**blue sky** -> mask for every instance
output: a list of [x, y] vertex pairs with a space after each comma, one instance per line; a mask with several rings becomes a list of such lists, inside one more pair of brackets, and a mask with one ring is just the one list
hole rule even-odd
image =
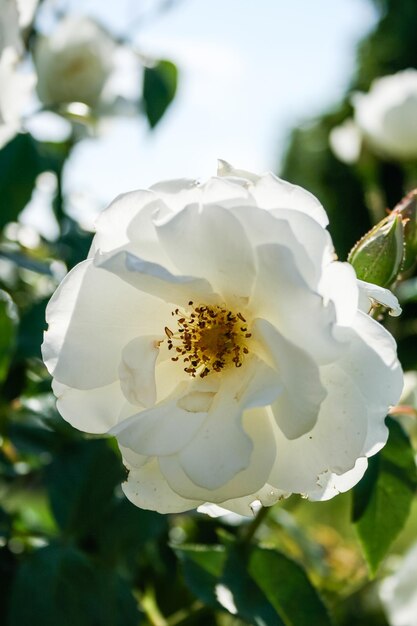
[[[107, 203], [120, 192], [145, 187], [158, 180], [179, 177], [205, 177], [214, 173], [218, 157], [230, 161], [238, 167], [261, 171], [277, 168], [290, 128], [319, 113], [338, 101], [348, 84], [354, 67], [355, 45], [375, 24], [376, 16], [370, 2], [365, 0], [262, 0], [182, 0], [177, 7], [141, 27], [134, 36], [138, 47], [145, 53], [174, 60], [180, 68], [180, 85], [176, 101], [155, 131], [150, 133], [143, 120], [122, 120], [111, 127], [101, 139], [88, 140], [79, 145], [67, 169], [67, 186], [81, 196], [96, 198], [99, 206]], [[95, 0], [81, 2], [84, 12], [95, 15], [115, 30], [123, 32], [132, 18], [132, 9], [139, 5], [131, 0], [105, 4]]]

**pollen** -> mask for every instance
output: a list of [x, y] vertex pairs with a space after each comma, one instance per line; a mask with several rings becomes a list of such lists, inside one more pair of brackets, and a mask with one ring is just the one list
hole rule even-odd
[[238, 368], [242, 366], [244, 357], [249, 353], [247, 344], [251, 334], [248, 329], [247, 321], [241, 312], [233, 312], [218, 305], [196, 305], [190, 300], [187, 311], [176, 309], [171, 313], [176, 320], [177, 327], [173, 330], [165, 326], [165, 332], [168, 349], [173, 354], [171, 360], [176, 362], [180, 360], [185, 365], [184, 371], [193, 377], [199, 376], [203, 378], [213, 372], [219, 372], [232, 366]]

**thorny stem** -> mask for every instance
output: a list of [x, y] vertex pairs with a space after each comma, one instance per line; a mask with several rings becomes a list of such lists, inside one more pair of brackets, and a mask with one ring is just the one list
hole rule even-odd
[[244, 528], [244, 531], [242, 532], [241, 541], [247, 544], [251, 542], [254, 536], [259, 528], [266, 518], [269, 512], [269, 507], [262, 507], [257, 514], [250, 524]]

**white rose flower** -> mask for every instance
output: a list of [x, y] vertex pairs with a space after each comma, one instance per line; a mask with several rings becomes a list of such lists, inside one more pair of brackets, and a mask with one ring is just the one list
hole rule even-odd
[[81, 102], [93, 107], [97, 105], [104, 86], [113, 68], [113, 56], [115, 49], [115, 44], [112, 38], [95, 22], [91, 19], [86, 17], [67, 17], [60, 22], [50, 37], [42, 37], [38, 39], [34, 53], [34, 59], [38, 75], [38, 94], [42, 102], [47, 105], [55, 105], [74, 102]]
[[19, 71], [19, 60], [15, 48], [8, 47], [0, 53], [0, 148], [10, 141], [20, 129], [21, 125], [21, 117], [27, 105], [32, 93], [35, 83], [35, 77], [32, 73]]
[[[27, 7], [28, 0], [0, 0], [0, 148], [10, 141], [21, 128], [21, 117], [31, 95], [35, 84], [35, 77], [32, 72], [22, 71], [20, 63], [24, 50], [24, 45], [21, 36], [21, 28], [27, 26], [29, 17]], [[34, 10], [36, 5], [32, 2]]]
[[362, 136], [360, 130], [352, 119], [348, 119], [340, 125], [331, 129], [329, 136], [329, 144], [335, 156], [344, 163], [350, 165], [356, 162], [360, 156], [362, 144]]
[[379, 595], [386, 612], [390, 626], [417, 626], [417, 543], [405, 556], [397, 570], [393, 575], [385, 579], [381, 584], [379, 590]]
[[20, 55], [23, 50], [23, 42], [20, 33], [19, 14], [16, 0], [0, 0], [0, 55], [4, 49], [11, 47]]
[[87, 432], [116, 435], [129, 475], [123, 491], [138, 506], [163, 512], [186, 511], [207, 502], [246, 516], [260, 503], [269, 506], [293, 491], [322, 501], [350, 488], [362, 477], [367, 465], [366, 457], [376, 453], [388, 439], [384, 419], [389, 406], [397, 402], [402, 389], [402, 375], [393, 338], [380, 324], [359, 309], [359, 286], [352, 266], [336, 261], [323, 207], [311, 194], [270, 174], [259, 176], [234, 169], [221, 161], [218, 175], [203, 184], [188, 179], [160, 183], [147, 190], [121, 195], [100, 217], [89, 258], [69, 272], [48, 305], [43, 357], [52, 376], [59, 412], [76, 427]]
[[353, 99], [355, 113], [354, 117], [357, 125], [371, 148], [383, 156], [395, 159], [404, 160], [417, 158], [417, 69], [408, 69], [390, 76], [386, 76], [375, 80], [367, 94], [356, 94]]

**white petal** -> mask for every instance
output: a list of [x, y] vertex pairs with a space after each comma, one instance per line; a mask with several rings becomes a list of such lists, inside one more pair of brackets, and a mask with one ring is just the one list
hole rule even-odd
[[299, 186], [292, 184], [277, 177], [271, 172], [260, 177], [253, 187], [250, 191], [257, 203], [261, 208], [274, 209], [288, 209], [306, 214], [318, 222], [324, 228], [328, 225], [328, 218], [326, 213], [318, 199], [311, 193]]
[[264, 348], [271, 356], [275, 367], [279, 373], [283, 389], [276, 400], [272, 402], [271, 408], [278, 425], [288, 439], [299, 437], [312, 429], [317, 420], [321, 405], [326, 395], [326, 391], [321, 383], [319, 369], [316, 363], [310, 358], [308, 354], [289, 342], [266, 320], [256, 319], [253, 325], [253, 335], [263, 344]]
[[207, 280], [190, 276], [176, 276], [172, 274], [164, 267], [155, 263], [147, 262], [127, 251], [123, 250], [110, 255], [96, 255], [95, 264], [99, 267], [113, 273], [129, 284], [141, 291], [157, 297], [169, 303], [185, 306], [191, 300], [197, 299], [209, 303], [217, 300]]
[[218, 160], [218, 175], [224, 177], [232, 177], [240, 179], [245, 182], [248, 189], [251, 194], [260, 208], [271, 209], [288, 209], [297, 211], [307, 214], [320, 224], [322, 227], [326, 227], [328, 223], [328, 217], [321, 204], [315, 196], [301, 187], [292, 184], [277, 177], [270, 172], [262, 175], [258, 175], [245, 170], [236, 169], [224, 160]]
[[329, 473], [331, 472], [326, 472], [318, 477], [317, 484], [317, 489], [310, 490], [308, 494], [309, 499], [315, 501], [325, 501], [349, 490], [361, 480], [367, 468], [368, 464], [367, 458], [361, 457], [356, 462], [354, 467], [350, 470], [340, 475]]
[[[236, 368], [222, 374], [222, 386], [216, 394], [212, 394], [212, 400], [207, 408], [209, 412], [206, 420], [196, 435], [184, 449], [179, 452], [178, 459], [184, 471], [193, 482], [206, 489], [216, 489], [233, 478], [237, 473], [247, 468], [252, 450], [252, 442], [241, 426], [242, 410], [270, 404], [283, 389], [277, 372], [257, 357], [253, 356], [248, 358], [241, 370]], [[183, 407], [184, 397], [179, 403]]]
[[[52, 388], [57, 398], [57, 408], [64, 419], [77, 429], [91, 433], [100, 434], [108, 432], [118, 421], [121, 411], [125, 404], [125, 399], [118, 381], [105, 386], [94, 389], [84, 390], [74, 389], [53, 380]], [[130, 408], [134, 410], [138, 410], [135, 406]]]
[[312, 355], [317, 362], [326, 362], [334, 359], [342, 351], [342, 344], [333, 337], [333, 327], [336, 321], [335, 307], [331, 301], [326, 306], [321, 295], [311, 290], [297, 269], [292, 252], [287, 247], [270, 244], [265, 244], [257, 248], [258, 258], [258, 272], [252, 296], [249, 305], [253, 316], [269, 320], [281, 333], [288, 340]]
[[355, 318], [357, 312], [359, 299], [359, 292], [358, 283], [354, 269], [349, 263], [333, 262], [324, 267], [319, 287], [319, 291], [323, 295], [325, 302], [332, 301], [335, 306], [338, 325], [347, 326], [351, 326]]
[[283, 384], [280, 375], [277, 370], [269, 365], [255, 354], [251, 354], [246, 357], [242, 368], [235, 368], [225, 372], [222, 376], [222, 385], [230, 389], [234, 389], [234, 398], [239, 404], [242, 410], [270, 405], [283, 391]]
[[198, 181], [191, 179], [173, 179], [175, 180], [162, 181], [150, 187], [151, 190], [157, 193], [158, 197], [162, 199], [164, 203], [171, 211], [175, 213], [181, 210], [187, 205], [199, 201], [201, 195]]
[[395, 317], [401, 314], [402, 310], [397, 299], [391, 291], [374, 284], [368, 283], [364, 281], [358, 280], [358, 284], [360, 292], [359, 307], [363, 312], [369, 312], [373, 304], [376, 303], [381, 305], [389, 309], [389, 314]]
[[221, 503], [221, 507], [226, 510], [236, 514], [248, 517], [253, 517], [256, 513], [260, 506], [268, 507], [288, 497], [290, 494], [272, 487], [268, 483], [254, 493], [244, 497], [228, 500]]
[[[275, 212], [259, 209], [255, 204], [251, 206], [238, 206], [230, 209], [244, 228], [247, 236], [253, 247], [263, 244], [270, 243], [282, 245], [291, 249], [299, 271], [308, 282], [312, 281], [317, 283], [322, 263], [322, 253], [317, 264], [317, 248], [307, 244], [294, 233], [293, 222], [298, 220], [293, 220], [294, 212], [280, 211]], [[302, 230], [308, 242], [314, 241], [313, 232], [307, 227], [312, 226], [314, 232], [317, 228], [322, 234], [327, 233], [316, 222], [305, 215], [296, 213], [302, 222], [307, 222]]]
[[183, 394], [182, 390], [177, 390], [166, 402], [159, 404], [152, 408], [141, 412], [120, 423], [112, 429], [112, 434], [116, 436], [121, 445], [132, 450], [136, 453], [149, 456], [171, 455], [183, 449], [189, 441], [195, 438], [196, 434], [206, 419], [207, 413], [188, 410], [179, 405]]
[[49, 327], [45, 334], [42, 350], [44, 360], [51, 374], [59, 381], [71, 387], [82, 389], [89, 389], [107, 385], [118, 378], [118, 366], [123, 348], [131, 339], [144, 334], [159, 334], [163, 329], [170, 310], [163, 302], [140, 292], [110, 273], [95, 267], [90, 259], [74, 268], [65, 278], [48, 304], [46, 316]]
[[228, 210], [220, 206], [213, 205], [200, 207], [196, 204], [185, 208], [173, 217], [157, 226], [158, 233], [161, 242], [180, 271], [189, 274], [205, 277], [216, 290], [226, 298], [234, 295], [245, 297], [250, 294], [255, 272], [253, 254], [250, 244], [240, 223]]
[[219, 177], [226, 177], [239, 178], [247, 182], [251, 182], [255, 183], [260, 177], [260, 176], [251, 172], [244, 170], [234, 168], [231, 164], [224, 160], [218, 158], [218, 164], [217, 173]]
[[[160, 467], [171, 487], [177, 492], [185, 497], [200, 498], [205, 502], [219, 503], [229, 499], [247, 495], [256, 491], [264, 486], [275, 458], [276, 450], [269, 417], [265, 409], [252, 409], [245, 412], [243, 416], [243, 426], [253, 445], [253, 450], [250, 461], [250, 465], [244, 470], [238, 473], [227, 483], [217, 488], [211, 489], [202, 487], [193, 482], [181, 466], [177, 456], [166, 457], [160, 458]], [[224, 460], [213, 450], [212, 463], [206, 470], [210, 472], [215, 470], [216, 463]], [[235, 453], [233, 446], [230, 450], [226, 450], [226, 455]], [[229, 415], [224, 415], [226, 421]]]
[[150, 460], [148, 456], [138, 454], [127, 448], [123, 446], [118, 442], [118, 446], [121, 454], [123, 458], [123, 462], [125, 466], [129, 469], [136, 469], [140, 468], [144, 465]]
[[147, 261], [159, 263], [171, 270], [171, 262], [160, 245], [156, 234], [153, 219], [155, 215], [166, 215], [171, 212], [164, 204], [157, 194], [147, 190], [139, 190], [120, 195], [101, 213], [96, 222], [96, 234], [94, 240], [94, 252], [99, 250], [103, 253], [117, 250], [123, 246], [134, 252]]
[[271, 485], [284, 491], [305, 494], [316, 493], [319, 477], [327, 472], [341, 474], [351, 470], [362, 453], [367, 434], [368, 424], [368, 408], [367, 403], [355, 384], [350, 378], [346, 371], [333, 364], [322, 367], [321, 376], [328, 394], [322, 404], [316, 425], [310, 432], [297, 439], [289, 441], [276, 429], [275, 433], [277, 449], [276, 462], [268, 480]]
[[[314, 284], [315, 287], [321, 275], [322, 268], [326, 265], [334, 261], [336, 257], [334, 248], [330, 234], [319, 222], [309, 215], [300, 211], [294, 211], [287, 209], [274, 209], [270, 211], [275, 219], [288, 220], [295, 237], [301, 247], [305, 250], [312, 262], [315, 269]], [[287, 244], [294, 253], [297, 260], [299, 251], [291, 245]]]
[[186, 473], [194, 483], [206, 489], [211, 490], [218, 488], [228, 482], [239, 472], [247, 468], [249, 464], [253, 445], [250, 439], [244, 431], [240, 422], [242, 412], [240, 406], [232, 396], [221, 390], [216, 396], [215, 402], [201, 428], [186, 447], [179, 452], [179, 462]]
[[210, 503], [206, 503], [199, 506], [197, 510], [199, 513], [203, 513], [213, 518], [217, 518], [221, 517], [223, 522], [234, 526], [246, 521], [244, 517], [240, 515], [236, 515], [229, 510], [223, 508], [215, 504]]
[[149, 408], [155, 404], [156, 398], [155, 365], [159, 352], [158, 341], [162, 338], [154, 335], [152, 336], [143, 336], [134, 339], [123, 348], [121, 361], [119, 367], [119, 376], [121, 389], [129, 403]]
[[230, 209], [237, 206], [245, 206], [243, 205], [253, 206], [254, 201], [246, 188], [231, 180], [217, 177], [213, 177], [208, 179], [205, 183], [200, 186], [201, 194], [201, 202], [207, 205], [219, 205], [225, 208]]
[[160, 513], [178, 513], [192, 509], [203, 503], [198, 500], [190, 500], [183, 498], [174, 492], [169, 486], [159, 469], [157, 459], [152, 459], [140, 468], [130, 470], [127, 481], [122, 486], [123, 490], [128, 499], [137, 506], [146, 509], [156, 511]]
[[387, 430], [383, 419], [387, 412], [389, 407], [398, 403], [403, 385], [403, 376], [401, 366], [397, 357], [395, 341], [389, 332], [376, 321], [362, 312], [358, 312], [353, 329], [353, 333], [349, 349], [340, 361], [340, 366], [344, 368], [352, 378], [369, 405], [369, 420], [368, 433], [362, 453], [368, 455], [376, 453], [386, 441], [387, 435]]

